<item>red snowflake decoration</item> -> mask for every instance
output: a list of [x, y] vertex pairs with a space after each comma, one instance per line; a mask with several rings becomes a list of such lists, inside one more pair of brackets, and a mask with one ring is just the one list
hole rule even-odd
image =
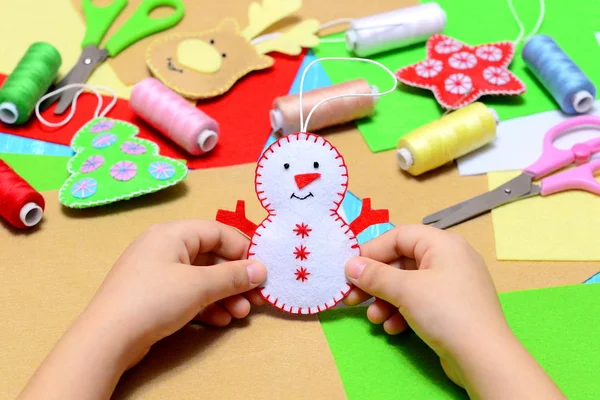
[[311, 273], [307, 271], [307, 269], [303, 267], [298, 268], [300, 269], [296, 269], [295, 276], [296, 274], [296, 280], [300, 280], [303, 282], [307, 280], [308, 280], [308, 275], [312, 274]]
[[427, 57], [424, 61], [399, 69], [396, 73], [399, 80], [405, 84], [416, 87], [432, 90], [438, 102], [446, 109], [458, 109], [475, 101], [483, 95], [516, 95], [524, 93], [526, 88], [522, 81], [507, 69], [514, 56], [514, 44], [510, 42], [499, 42], [475, 46], [469, 46], [453, 38], [443, 35], [435, 34], [426, 42]]
[[296, 224], [296, 228], [292, 230], [296, 233], [296, 236], [301, 236], [302, 239], [309, 236], [309, 234], [312, 230], [306, 224], [302, 223], [300, 224]]
[[301, 247], [295, 247], [295, 249], [294, 254], [296, 259], [300, 259], [301, 261], [309, 259], [308, 258], [308, 254], [309, 256], [310, 252], [306, 251], [306, 246], [302, 245], [299, 246]]

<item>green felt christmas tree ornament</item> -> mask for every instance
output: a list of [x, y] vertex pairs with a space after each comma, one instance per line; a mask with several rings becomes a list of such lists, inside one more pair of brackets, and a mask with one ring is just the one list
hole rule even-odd
[[84, 208], [98, 206], [132, 198], [161, 190], [174, 185], [186, 178], [188, 169], [182, 161], [158, 155], [158, 146], [153, 142], [135, 137], [139, 131], [136, 126], [123, 121], [106, 118], [94, 118], [80, 129], [72, 140], [71, 145], [76, 154], [69, 161], [67, 166], [70, 176], [62, 186], [59, 192], [59, 199], [62, 204], [71, 208]]

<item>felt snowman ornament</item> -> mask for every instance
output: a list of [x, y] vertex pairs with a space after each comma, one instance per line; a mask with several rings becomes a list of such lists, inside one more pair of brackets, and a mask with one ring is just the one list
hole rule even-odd
[[349, 259], [361, 253], [356, 236], [370, 225], [389, 222], [388, 210], [371, 210], [369, 199], [364, 199], [360, 216], [348, 225], [338, 213], [348, 187], [348, 172], [343, 157], [331, 143], [319, 136], [307, 133], [298, 133], [283, 137], [267, 148], [258, 162], [255, 175], [255, 187], [258, 198], [268, 215], [258, 226], [245, 218], [245, 204], [239, 200], [235, 212], [218, 210], [217, 220], [235, 227], [251, 238], [247, 257], [265, 263], [268, 272], [266, 281], [259, 291], [262, 297], [282, 311], [295, 314], [314, 314], [333, 307], [349, 293], [351, 285], [345, 277], [344, 266]]

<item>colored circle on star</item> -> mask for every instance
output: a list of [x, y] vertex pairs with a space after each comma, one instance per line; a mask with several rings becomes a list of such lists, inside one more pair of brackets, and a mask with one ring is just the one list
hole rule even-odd
[[441, 61], [433, 59], [428, 59], [416, 65], [415, 70], [417, 74], [421, 77], [426, 78], [432, 78], [438, 75], [443, 69], [443, 64]]
[[158, 180], [165, 180], [173, 177], [175, 173], [175, 169], [173, 165], [169, 163], [165, 162], [158, 161], [150, 164], [148, 169], [151, 176]]
[[81, 199], [89, 198], [95, 194], [97, 190], [97, 182], [95, 179], [87, 177], [89, 178], [84, 178], [74, 183], [72, 187], [71, 192], [72, 196]]
[[121, 149], [124, 153], [132, 155], [140, 155], [146, 153], [146, 147], [138, 143], [137, 143], [129, 141], [125, 142], [121, 145]]
[[92, 172], [96, 170], [102, 166], [104, 162], [104, 157], [100, 155], [96, 155], [88, 158], [83, 164], [80, 170], [83, 173], [88, 173]]
[[90, 132], [94, 133], [98, 133], [107, 131], [113, 128], [114, 124], [114, 122], [109, 120], [101, 120], [103, 121], [99, 121], [93, 125], [90, 129]]
[[119, 181], [128, 181], [135, 177], [137, 173], [137, 165], [130, 161], [120, 161], [113, 165], [110, 170], [110, 175], [115, 179]]
[[491, 45], [484, 45], [478, 47], [475, 51], [476, 55], [481, 59], [486, 60], [492, 62], [496, 62], [501, 60], [503, 56], [503, 53], [501, 49], [495, 46]]
[[446, 38], [438, 43], [435, 47], [435, 51], [440, 54], [448, 54], [453, 53], [460, 50], [463, 46], [461, 43], [455, 40], [450, 38]]
[[117, 136], [113, 134], [107, 133], [109, 134], [102, 134], [94, 138], [92, 142], [92, 146], [95, 148], [105, 148], [110, 146], [116, 142], [117, 140]]
[[477, 58], [473, 54], [469, 52], [464, 51], [462, 52], [453, 54], [449, 59], [448, 62], [450, 66], [456, 69], [462, 69], [460, 70], [470, 69], [474, 68], [477, 64]]
[[459, 95], [463, 95], [472, 90], [473, 87], [472, 80], [469, 76], [461, 73], [450, 75], [444, 82], [445, 86], [445, 90], [453, 94]]
[[491, 66], [486, 68], [483, 72], [484, 79], [493, 85], [502, 86], [510, 82], [510, 77], [509, 73], [505, 69], [497, 67]]

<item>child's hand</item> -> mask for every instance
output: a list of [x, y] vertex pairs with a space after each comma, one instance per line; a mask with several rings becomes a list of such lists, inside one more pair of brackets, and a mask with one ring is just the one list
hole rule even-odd
[[472, 398], [563, 398], [560, 392], [515, 338], [505, 320], [491, 277], [481, 256], [458, 234], [420, 225], [398, 227], [361, 246], [362, 257], [351, 259], [346, 266], [347, 276], [356, 287], [343, 302], [349, 305], [359, 304], [372, 296], [377, 298], [367, 311], [368, 320], [376, 324], [382, 324], [388, 334], [397, 334], [411, 327], [440, 357], [443, 368], [451, 379], [468, 390]]
[[134, 361], [144, 356], [151, 345], [163, 338], [172, 334], [194, 319], [217, 326], [226, 326], [234, 318], [245, 318], [250, 311], [251, 304], [258, 305], [265, 303], [257, 292], [252, 290], [266, 279], [266, 268], [258, 262], [245, 260], [249, 242], [247, 238], [228, 226], [212, 221], [179, 221], [154, 226], [133, 242], [115, 264], [86, 311], [97, 313], [97, 318], [111, 318], [123, 333], [135, 342], [133, 347], [140, 350]]

